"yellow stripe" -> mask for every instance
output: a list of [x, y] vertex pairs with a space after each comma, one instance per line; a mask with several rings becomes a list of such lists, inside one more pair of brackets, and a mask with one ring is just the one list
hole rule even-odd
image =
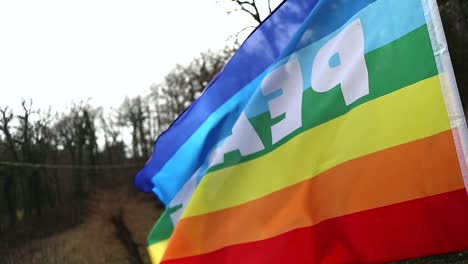
[[166, 250], [168, 244], [168, 240], [164, 240], [157, 243], [148, 246], [148, 250], [147, 248], [150, 258], [151, 262], [154, 264], [160, 264], [163, 258], [164, 253]]
[[183, 218], [199, 215], [244, 203], [261, 197], [314, 176], [337, 165], [349, 160], [394, 146], [430, 136], [443, 131], [450, 129], [450, 125], [441, 90], [438, 75], [402, 89], [357, 107], [347, 114], [300, 134], [272, 152], [253, 160], [231, 167], [210, 173], [205, 176], [196, 190], [184, 213]]

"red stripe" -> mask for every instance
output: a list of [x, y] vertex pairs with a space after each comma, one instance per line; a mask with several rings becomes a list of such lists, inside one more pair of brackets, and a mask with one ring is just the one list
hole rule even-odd
[[173, 260], [164, 261], [165, 264], [221, 263], [319, 263], [382, 262], [468, 249], [468, 198], [465, 188], [455, 191], [361, 212], [329, 220], [314, 226], [294, 230], [269, 239], [231, 246], [206, 254]]

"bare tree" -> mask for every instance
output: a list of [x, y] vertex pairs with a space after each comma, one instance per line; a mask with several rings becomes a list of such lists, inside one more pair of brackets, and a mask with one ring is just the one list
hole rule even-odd
[[15, 140], [14, 140], [10, 130], [10, 125], [14, 117], [14, 116], [11, 110], [6, 107], [4, 108], [0, 108], [0, 112], [2, 116], [0, 121], [1, 129], [5, 137], [9, 149], [14, 161], [18, 161], [19, 159], [16, 146], [15, 144]]
[[261, 12], [261, 8], [256, 0], [224, 0], [230, 2], [234, 4], [237, 8], [237, 9], [232, 10], [228, 11], [228, 14], [232, 12], [239, 12], [239, 11], [249, 15], [256, 23], [256, 24], [260, 24], [273, 10], [272, 9], [272, 5], [271, 0], [262, 1], [262, 3], [266, 1], [265, 6], [261, 6], [266, 10], [265, 12]]
[[100, 127], [102, 128], [104, 140], [104, 148], [102, 154], [107, 164], [115, 164], [123, 161], [125, 157], [125, 149], [124, 142], [120, 139], [121, 135], [121, 130], [119, 126], [119, 122], [117, 118], [117, 112], [113, 111], [105, 117], [102, 111], [99, 116]]
[[156, 107], [157, 113], [157, 121], [159, 130], [161, 131], [168, 127], [171, 122], [201, 94], [207, 85], [224, 66], [228, 59], [232, 56], [234, 49], [227, 47], [224, 49], [216, 52], [212, 51], [207, 51], [202, 53], [193, 60], [190, 64], [185, 66], [181, 65], [177, 65], [165, 78], [163, 82], [152, 87], [150, 96], [151, 100]]
[[[81, 166], [85, 163], [94, 167], [97, 163], [97, 134], [95, 123], [101, 109], [93, 108], [90, 104], [82, 104], [72, 106], [68, 113], [62, 115], [57, 122], [54, 127], [57, 134], [58, 145], [68, 152], [72, 165]], [[85, 183], [86, 181], [84, 176], [80, 170], [73, 170], [73, 180], [76, 193], [81, 194], [84, 192]], [[95, 188], [96, 178], [96, 173], [94, 169], [90, 169], [88, 172], [89, 179], [91, 182], [91, 188]]]
[[217, 0], [217, 3], [223, 3], [228, 5], [227, 9], [227, 14], [235, 13], [239, 13], [247, 15], [247, 16], [252, 23], [249, 25], [244, 27], [238, 31], [233, 36], [229, 37], [234, 40], [234, 47], [238, 47], [240, 44], [240, 36], [254, 29], [265, 19], [272, 13], [275, 7], [279, 5], [280, 1], [270, 0], [263, 1], [253, 0]]
[[[13, 225], [17, 222], [17, 218], [16, 211], [17, 206], [16, 183], [16, 179], [12, 173], [13, 172], [5, 172], [5, 182], [3, 188], [4, 199], [5, 199], [7, 205], [7, 209], [9, 214], [10, 224]], [[4, 108], [0, 108], [0, 111], [2, 115], [0, 122], [0, 127], [5, 137], [6, 142], [11, 155], [14, 161], [17, 162], [19, 159], [17, 151], [17, 148], [10, 129], [11, 129], [10, 123], [12, 122], [14, 116], [12, 111], [6, 107]]]
[[146, 112], [147, 107], [144, 101], [141, 96], [138, 96], [134, 98], [126, 98], [119, 109], [118, 117], [120, 126], [130, 126], [132, 129], [132, 154], [134, 159], [138, 159], [142, 157], [148, 158], [149, 152], [150, 147], [148, 143], [148, 137], [150, 133], [147, 121], [149, 118], [147, 111]]

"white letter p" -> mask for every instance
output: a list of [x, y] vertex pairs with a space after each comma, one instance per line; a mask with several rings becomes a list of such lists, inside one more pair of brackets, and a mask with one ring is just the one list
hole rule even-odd
[[[369, 87], [368, 72], [364, 55], [364, 36], [361, 24], [360, 19], [356, 19], [341, 32], [322, 47], [317, 54], [312, 65], [312, 75], [311, 86], [314, 91], [322, 93], [328, 91], [337, 85], [341, 83], [341, 89], [346, 105], [349, 105], [369, 93]], [[334, 55], [339, 55], [339, 65], [334, 67], [330, 66], [330, 60]]]

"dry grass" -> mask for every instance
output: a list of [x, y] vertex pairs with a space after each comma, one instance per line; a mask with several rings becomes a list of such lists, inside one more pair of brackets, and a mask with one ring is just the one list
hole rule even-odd
[[117, 190], [99, 192], [91, 197], [91, 213], [82, 224], [64, 232], [50, 237], [33, 241], [4, 258], [7, 263], [78, 263], [82, 264], [91, 263], [128, 263], [127, 252], [115, 234], [115, 229], [110, 220], [111, 216], [122, 210], [125, 222], [132, 234], [133, 238], [138, 245], [141, 254], [145, 263], [150, 263], [146, 251], [146, 237], [162, 210], [157, 207], [156, 198], [142, 194], [129, 188], [121, 188]]

